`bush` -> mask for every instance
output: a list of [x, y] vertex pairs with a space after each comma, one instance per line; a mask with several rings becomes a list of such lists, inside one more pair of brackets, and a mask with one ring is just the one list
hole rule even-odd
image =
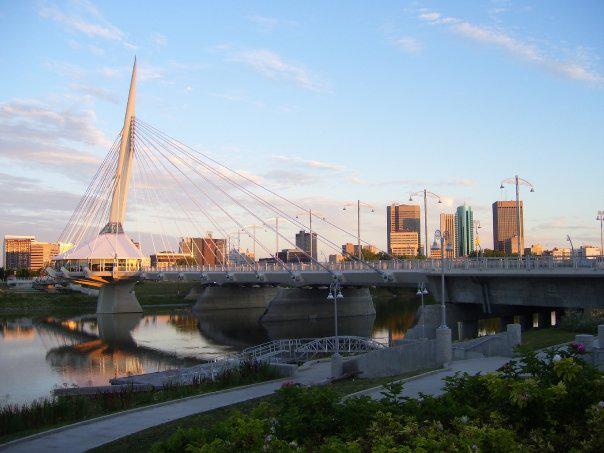
[[337, 452], [390, 451], [473, 451], [508, 452], [536, 450], [583, 451], [604, 451], [604, 375], [581, 359], [579, 348], [568, 351], [550, 350], [538, 357], [533, 351], [524, 350], [519, 360], [513, 361], [494, 373], [473, 376], [458, 374], [447, 379], [443, 395], [435, 397], [422, 395], [419, 399], [400, 398], [401, 385], [388, 385], [380, 402], [364, 397], [341, 400], [334, 391], [327, 387], [307, 388], [287, 386], [279, 390], [273, 404], [263, 403], [249, 414], [236, 413], [227, 419], [212, 426], [179, 431], [165, 441], [154, 445], [153, 452], [163, 452], [306, 451]]
[[589, 311], [585, 312], [570, 311], [562, 317], [559, 327], [562, 329], [576, 332], [580, 332], [592, 334], [596, 333], [598, 324], [604, 324], [604, 316]]

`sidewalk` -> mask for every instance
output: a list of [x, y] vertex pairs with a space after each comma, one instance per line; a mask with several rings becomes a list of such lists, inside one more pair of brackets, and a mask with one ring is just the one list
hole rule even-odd
[[[402, 396], [417, 398], [420, 393], [437, 396], [443, 393], [444, 382], [443, 378], [447, 376], [451, 376], [458, 372], [472, 374], [485, 373], [496, 370], [511, 359], [508, 357], [487, 357], [482, 358], [470, 359], [452, 362], [451, 366], [447, 369], [433, 373], [428, 373], [416, 379], [410, 378], [404, 383]], [[367, 390], [357, 393], [360, 395], [367, 395], [374, 399], [381, 399], [382, 386]]]
[[[285, 379], [281, 379], [187, 398], [97, 418], [18, 440], [8, 444], [0, 445], [0, 450], [8, 452], [51, 452], [55, 451], [82, 452], [105, 444], [146, 429], [185, 417], [272, 394], [281, 387]], [[425, 375], [405, 383], [403, 396], [417, 397], [419, 392], [435, 395], [442, 393], [443, 382], [442, 378], [453, 374], [457, 371], [472, 373], [494, 371], [510, 359], [498, 357], [492, 357], [454, 362], [449, 369]], [[299, 371], [294, 381], [306, 385], [318, 384], [329, 379], [331, 371], [331, 363], [328, 361], [316, 363]], [[381, 387], [361, 392], [377, 399], [381, 398]]]
[[[83, 452], [146, 429], [192, 415], [235, 404], [245, 401], [269, 395], [277, 391], [288, 378], [251, 385], [186, 398], [96, 418], [21, 439], [0, 446], [0, 451], [13, 452]], [[311, 385], [323, 382], [330, 378], [330, 362], [320, 362], [299, 372], [294, 381], [304, 385]]]

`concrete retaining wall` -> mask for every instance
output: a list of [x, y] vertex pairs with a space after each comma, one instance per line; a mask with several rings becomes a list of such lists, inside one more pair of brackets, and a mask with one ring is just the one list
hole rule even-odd
[[[271, 301], [261, 319], [263, 323], [269, 322], [308, 319], [334, 318], [334, 304], [332, 300], [327, 300], [328, 290], [317, 288], [278, 288], [276, 295]], [[343, 288], [342, 293], [344, 298], [338, 300], [338, 317], [365, 316], [375, 316], [375, 310], [372, 297], [368, 288]]]
[[343, 373], [353, 373], [358, 372], [362, 378], [369, 378], [393, 376], [422, 369], [436, 367], [441, 365], [436, 362], [436, 340], [410, 340], [400, 345], [375, 351], [355, 357], [344, 362]]

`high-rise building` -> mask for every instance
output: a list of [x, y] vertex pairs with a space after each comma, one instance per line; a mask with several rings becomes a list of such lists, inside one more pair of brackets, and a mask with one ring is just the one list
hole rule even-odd
[[419, 234], [416, 232], [391, 232], [389, 236], [389, 254], [396, 256], [413, 257], [417, 256], [419, 247]]
[[[446, 231], [446, 233], [448, 238], [445, 242], [445, 258], [456, 258], [458, 255], [458, 241], [457, 220], [457, 216], [454, 214], [440, 213], [440, 230], [444, 235]], [[451, 250], [447, 252], [447, 248], [450, 248]], [[432, 252], [431, 255], [432, 258]]]
[[347, 243], [342, 245], [342, 254], [345, 256], [353, 255], [356, 256], [357, 248], [358, 247], [354, 244], [350, 243]]
[[4, 268], [13, 270], [22, 269], [29, 269], [31, 262], [31, 245], [35, 240], [35, 236], [25, 236], [5, 235], [3, 244]]
[[543, 255], [544, 251], [542, 245], [540, 244], [532, 244], [531, 247], [526, 247], [524, 250], [524, 254], [526, 255], [539, 256]]
[[[514, 237], [517, 242], [518, 229], [518, 221], [517, 216], [516, 201], [498, 201], [492, 204], [493, 218], [493, 237], [494, 249], [502, 252], [506, 252], [506, 241]], [[523, 211], [523, 202], [519, 201], [520, 211], [520, 248], [519, 252], [522, 253], [524, 246]], [[518, 250], [517, 243], [513, 247], [515, 254]], [[508, 246], [508, 250], [512, 249]]]
[[395, 235], [398, 233], [416, 233], [417, 241], [414, 256], [418, 254], [421, 233], [420, 216], [420, 209], [419, 205], [394, 204], [387, 206], [387, 242], [388, 254], [397, 255], [395, 251], [395, 241], [398, 248], [402, 242], [408, 243], [414, 235]]
[[456, 226], [457, 256], [469, 256], [474, 250], [473, 212], [472, 209], [464, 203], [464, 205], [458, 207], [456, 213]]
[[179, 244], [179, 253], [190, 254], [197, 265], [219, 265], [226, 264], [227, 258], [227, 245], [225, 239], [219, 239], [209, 236], [201, 238], [182, 238]]
[[29, 269], [32, 271], [36, 271], [44, 269], [50, 265], [52, 260], [60, 251], [60, 245], [57, 243], [52, 243], [33, 241], [32, 240], [30, 252], [30, 264]]
[[[312, 234], [312, 244], [311, 242], [311, 233], [304, 230], [300, 230], [295, 236], [295, 243], [298, 248], [303, 251], [310, 256], [315, 260], [317, 259], [317, 233], [313, 232]], [[311, 243], [313, 248], [311, 250]]]

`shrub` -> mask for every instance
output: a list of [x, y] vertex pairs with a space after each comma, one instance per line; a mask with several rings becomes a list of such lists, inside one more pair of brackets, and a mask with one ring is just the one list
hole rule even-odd
[[306, 388], [286, 386], [278, 391], [274, 403], [264, 403], [249, 414], [235, 413], [226, 420], [208, 428], [180, 431], [164, 442], [154, 445], [155, 453], [177, 451], [199, 452], [232, 451], [314, 451], [329, 452], [394, 451], [470, 451], [507, 452], [535, 450], [586, 451], [604, 451], [604, 378], [600, 372], [582, 360], [578, 349], [562, 350], [551, 349], [538, 356], [533, 351], [523, 350], [520, 359], [511, 362], [494, 373], [473, 376], [458, 374], [447, 379], [443, 395], [434, 397], [423, 395], [418, 399], [400, 398], [401, 385], [387, 385], [381, 401], [374, 401], [366, 397], [340, 400], [335, 392], [326, 387]]

